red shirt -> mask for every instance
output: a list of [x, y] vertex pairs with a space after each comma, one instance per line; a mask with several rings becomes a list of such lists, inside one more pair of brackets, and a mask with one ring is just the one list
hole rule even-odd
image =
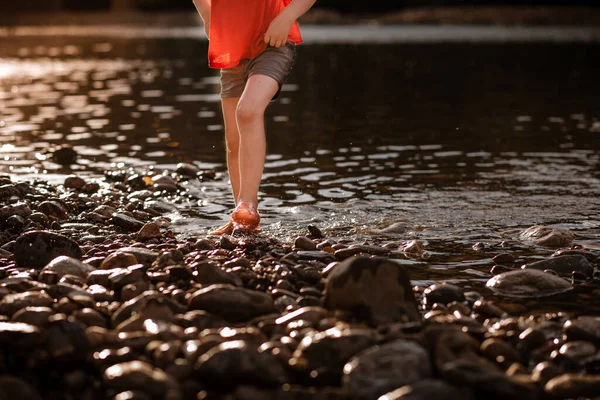
[[[264, 41], [264, 36], [272, 20], [289, 4], [291, 0], [211, 0], [210, 36], [208, 54], [209, 66], [213, 68], [230, 68], [236, 66], [243, 58], [255, 58], [268, 46]], [[288, 40], [298, 44], [303, 41], [296, 21], [289, 32]]]

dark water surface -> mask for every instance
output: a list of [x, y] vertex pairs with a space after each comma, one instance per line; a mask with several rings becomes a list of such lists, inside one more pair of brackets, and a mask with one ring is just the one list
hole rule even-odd
[[[305, 232], [307, 224], [316, 224], [331, 236], [380, 243], [418, 238], [424, 240], [431, 255], [427, 261], [402, 260], [411, 266], [416, 283], [424, 285], [440, 279], [480, 286], [489, 276], [491, 256], [502, 249], [500, 243], [515, 238], [515, 230], [539, 223], [572, 229], [577, 235], [576, 243], [600, 250], [600, 44], [547, 44], [308, 44], [300, 46], [295, 68], [280, 98], [267, 109], [268, 153], [260, 199], [265, 233], [288, 239]], [[171, 215], [176, 233], [199, 235], [227, 218], [232, 206], [224, 164], [224, 146], [217, 72], [207, 67], [205, 41], [182, 39], [108, 39], [89, 37], [30, 37], [0, 37], [0, 172], [12, 174], [16, 179], [40, 178], [58, 182], [68, 173], [102, 179], [104, 170], [123, 168], [169, 170], [182, 161], [224, 172], [216, 182], [188, 182], [190, 197], [177, 199], [179, 210]], [[71, 143], [79, 154], [79, 163], [68, 170], [43, 158], [49, 145]], [[409, 231], [396, 237], [378, 237], [372, 231], [398, 221], [406, 222]], [[549, 252], [523, 247], [522, 257], [532, 257]], [[471, 245], [482, 241], [490, 251], [476, 252]]]

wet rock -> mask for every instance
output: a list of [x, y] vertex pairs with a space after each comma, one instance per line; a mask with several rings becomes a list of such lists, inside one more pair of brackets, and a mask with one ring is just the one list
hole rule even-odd
[[397, 388], [432, 377], [433, 371], [428, 352], [422, 347], [418, 343], [402, 339], [398, 339], [387, 343], [367, 349], [351, 359], [344, 367], [344, 375], [343, 384], [348, 393], [352, 393], [354, 398], [368, 400], [376, 399], [380, 396]]
[[5, 219], [11, 216], [16, 215], [23, 217], [28, 217], [32, 212], [30, 206], [25, 202], [17, 202], [17, 203], [0, 207], [0, 218]]
[[290, 362], [296, 369], [304, 372], [309, 376], [313, 377], [313, 381], [319, 382], [320, 384], [339, 385], [343, 374], [344, 365], [353, 356], [363, 350], [374, 345], [376, 341], [375, 335], [370, 330], [362, 329], [349, 329], [334, 327], [322, 332], [314, 332], [304, 337], [296, 349]]
[[14, 246], [14, 254], [17, 265], [21, 267], [40, 269], [47, 265], [51, 261], [57, 257], [62, 255], [71, 257], [77, 259], [81, 259], [82, 252], [78, 244], [73, 240], [62, 235], [45, 231], [31, 231], [18, 237]]
[[326, 284], [325, 307], [331, 310], [342, 310], [351, 312], [357, 317], [379, 323], [386, 323], [408, 321], [420, 321], [421, 317], [417, 307], [408, 275], [404, 267], [385, 258], [356, 257], [347, 259], [336, 265], [329, 275]]
[[249, 384], [270, 386], [281, 385], [289, 380], [285, 369], [271, 352], [259, 352], [257, 348], [241, 340], [228, 341], [214, 347], [199, 357], [194, 368], [199, 379], [213, 387], [221, 389], [225, 387], [234, 387], [241, 384]]
[[73, 318], [68, 318], [63, 315], [58, 314], [50, 318], [49, 323], [45, 325], [43, 333], [45, 349], [52, 358], [58, 361], [75, 361], [84, 360], [87, 352], [91, 346], [88, 338], [84, 329], [84, 325], [78, 322]]
[[56, 273], [59, 279], [67, 275], [74, 275], [86, 279], [89, 273], [95, 270], [95, 268], [77, 259], [67, 256], [59, 256], [54, 259], [42, 269], [41, 274], [49, 272]]
[[124, 247], [117, 250], [116, 253], [129, 253], [134, 255], [138, 263], [146, 265], [150, 265], [158, 258], [159, 254], [158, 252], [150, 250], [145, 248], [139, 247]]
[[380, 255], [385, 255], [390, 253], [390, 250], [382, 247], [377, 246], [363, 245], [352, 245], [347, 248], [336, 250], [334, 254], [336, 258], [340, 259], [344, 259], [361, 254]]
[[66, 220], [69, 216], [69, 211], [66, 206], [59, 202], [54, 200], [48, 200], [40, 203], [37, 207], [37, 211], [42, 213], [50, 217], [54, 217], [60, 220]]
[[105, 270], [111, 270], [117, 268], [126, 268], [132, 265], [138, 264], [137, 258], [132, 254], [121, 250], [117, 252], [112, 253], [103, 260], [100, 266], [100, 269]]
[[480, 349], [482, 354], [492, 361], [494, 361], [501, 365], [507, 367], [520, 361], [520, 356], [516, 349], [511, 346], [506, 342], [500, 339], [494, 338], [489, 338], [482, 342]]
[[38, 327], [28, 324], [20, 322], [4, 322], [0, 320], [0, 348], [7, 345], [12, 351], [16, 347], [33, 349], [42, 341], [40, 329]]
[[186, 307], [174, 300], [154, 290], [148, 290], [133, 298], [123, 303], [112, 315], [112, 323], [115, 327], [132, 316], [132, 314], [137, 314], [144, 310], [149, 302], [153, 302], [157, 304], [164, 304], [170, 308], [173, 314], [179, 314], [186, 311]]
[[467, 387], [463, 387], [455, 386], [441, 380], [435, 379], [426, 379], [401, 387], [383, 395], [377, 400], [428, 400], [432, 399], [441, 400], [454, 400], [458, 399], [467, 400], [471, 400], [475, 398], [471, 390]]
[[11, 316], [22, 308], [29, 307], [50, 307], [53, 303], [53, 299], [44, 292], [27, 291], [22, 293], [14, 293], [5, 295], [0, 302], [0, 314]]
[[203, 262], [193, 263], [189, 267], [195, 270], [194, 276], [197, 283], [208, 286], [214, 284], [230, 284], [236, 286], [243, 286], [241, 278], [236, 275], [228, 273], [223, 270], [217, 265], [209, 261], [201, 261]]
[[532, 371], [531, 376], [533, 381], [539, 384], [544, 385], [553, 378], [557, 376], [562, 375], [564, 371], [559, 367], [552, 363], [548, 361], [544, 361], [537, 364]]
[[600, 394], [600, 375], [570, 374], [563, 374], [551, 379], [544, 387], [544, 391], [550, 395], [562, 398], [586, 398], [595, 397]]
[[515, 261], [515, 259], [513, 255], [509, 253], [500, 253], [493, 257], [492, 260], [494, 263], [504, 265], [513, 265]]
[[600, 347], [600, 317], [594, 316], [583, 316], [567, 320], [564, 324], [564, 330], [569, 341], [581, 340], [590, 341]]
[[184, 176], [182, 177], [192, 178], [196, 177], [200, 170], [196, 165], [189, 163], [177, 163], [176, 167], [174, 172], [179, 175]]
[[445, 283], [430, 285], [423, 293], [423, 301], [424, 305], [428, 310], [433, 304], [438, 303], [447, 305], [453, 302], [465, 302], [465, 297], [461, 288], [455, 285], [450, 284], [443, 282]]
[[14, 313], [11, 319], [14, 322], [20, 322], [36, 326], [41, 326], [47, 323], [54, 312], [51, 307], [41, 307], [29, 306], [20, 309]]
[[572, 277], [573, 272], [579, 272], [589, 278], [593, 276], [594, 272], [594, 267], [584, 256], [578, 255], [562, 255], [534, 262], [522, 267], [526, 269], [549, 270], [555, 271], [560, 276]]
[[5, 375], [0, 377], [0, 399], [5, 400], [40, 400], [42, 399], [32, 386], [30, 382], [13, 376]]
[[104, 384], [109, 388], [118, 391], [137, 390], [162, 398], [170, 391], [177, 389], [177, 383], [162, 370], [142, 361], [131, 361], [117, 364], [106, 369], [103, 376]]
[[215, 284], [206, 288], [200, 289], [190, 295], [188, 302], [190, 310], [205, 310], [211, 313], [219, 316], [231, 322], [244, 322], [258, 316], [271, 313], [276, 311], [272, 298], [268, 294], [258, 291], [241, 288], [226, 284]]
[[404, 243], [403, 243], [401, 248], [404, 253], [408, 255], [417, 256], [421, 256], [425, 252], [425, 248], [422, 242], [418, 240], [411, 240]]
[[300, 236], [295, 239], [294, 243], [294, 247], [301, 250], [316, 250], [316, 244], [309, 238], [305, 236]]
[[64, 183], [64, 187], [70, 189], [80, 190], [81, 189], [86, 185], [86, 181], [82, 178], [77, 176], [70, 176], [65, 179]]
[[142, 227], [137, 234], [137, 238], [142, 241], [144, 241], [155, 238], [160, 238], [162, 235], [160, 231], [160, 228], [158, 224], [154, 222], [149, 222]]
[[55, 163], [63, 165], [68, 165], [75, 164], [78, 156], [76, 151], [72, 147], [68, 145], [63, 145], [55, 148], [52, 152], [52, 158]]
[[539, 246], [556, 248], [559, 247], [565, 247], [570, 245], [574, 238], [573, 234], [569, 229], [555, 228], [537, 225], [528, 228], [519, 234], [519, 239], [522, 241], [531, 243]]
[[144, 226], [143, 222], [122, 213], [116, 212], [118, 213], [113, 214], [111, 218], [111, 222], [116, 226], [121, 228], [126, 231], [131, 232], [139, 231]]
[[317, 226], [313, 225], [308, 225], [307, 228], [309, 232], [309, 237], [312, 239], [321, 239], [325, 237], [325, 236], [323, 233]]
[[534, 298], [548, 296], [568, 291], [573, 288], [571, 284], [564, 279], [552, 274], [543, 272], [535, 269], [522, 269], [513, 271], [502, 273], [491, 278], [485, 285], [497, 294], [509, 297]]
[[597, 354], [598, 350], [592, 343], [585, 341], [569, 341], [561, 346], [558, 350], [554, 350], [549, 358], [562, 367], [567, 372], [578, 372], [582, 371], [587, 360], [596, 354]]

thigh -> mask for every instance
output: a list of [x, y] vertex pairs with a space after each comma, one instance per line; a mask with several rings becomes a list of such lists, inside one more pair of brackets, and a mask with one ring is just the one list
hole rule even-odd
[[245, 84], [245, 74], [244, 74], [248, 60], [242, 60], [236, 67], [221, 69], [221, 98], [239, 98], [244, 90]]
[[247, 112], [251, 114], [262, 113], [266, 108], [279, 89], [278, 82], [274, 79], [272, 77], [260, 74], [253, 74], [248, 79], [244, 90], [239, 102], [238, 108], [238, 112]]
[[268, 47], [258, 56], [250, 61], [247, 65], [245, 74], [248, 78], [254, 75], [263, 75], [274, 79], [277, 83], [278, 89], [274, 95], [274, 99], [278, 96], [282, 86], [286, 81], [293, 66], [295, 61], [296, 53], [295, 45], [289, 42], [279, 48], [273, 47]]

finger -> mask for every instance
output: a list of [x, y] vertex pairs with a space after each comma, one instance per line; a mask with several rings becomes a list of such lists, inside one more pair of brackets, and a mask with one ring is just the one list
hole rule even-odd
[[270, 44], [271, 46], [275, 46], [277, 42], [277, 39], [274, 37], [273, 36], [270, 40]]
[[278, 48], [282, 46], [284, 43], [282, 39], [279, 39], [277, 42], [276, 48], [277, 46]]
[[270, 40], [271, 40], [269, 35], [267, 34], [265, 34], [264, 38], [264, 42], [267, 44], [269, 44]]

